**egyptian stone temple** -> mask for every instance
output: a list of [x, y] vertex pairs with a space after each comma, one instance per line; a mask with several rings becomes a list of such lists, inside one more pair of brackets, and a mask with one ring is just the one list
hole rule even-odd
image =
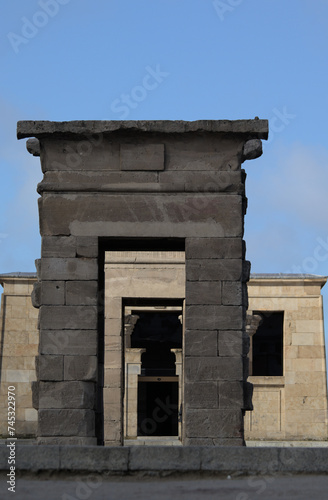
[[27, 138], [27, 150], [40, 159], [43, 178], [38, 185], [40, 230], [42, 242], [36, 273], [12, 273], [0, 275], [3, 291], [1, 307], [2, 334], [1, 353], [1, 386], [6, 388], [10, 380], [17, 385], [18, 435], [33, 437], [40, 444], [64, 444], [114, 446], [155, 444], [175, 445], [243, 446], [246, 440], [327, 440], [327, 401], [325, 353], [321, 288], [326, 284], [326, 277], [311, 275], [255, 274], [250, 277], [250, 264], [245, 258], [244, 225], [247, 203], [243, 163], [262, 155], [262, 140], [268, 137], [268, 121], [257, 119], [226, 121], [83, 121], [61, 122], [26, 121], [18, 123], [18, 139]]

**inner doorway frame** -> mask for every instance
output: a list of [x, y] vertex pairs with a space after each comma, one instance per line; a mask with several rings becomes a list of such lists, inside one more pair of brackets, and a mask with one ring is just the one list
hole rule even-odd
[[[184, 346], [185, 314], [184, 302], [185, 292], [185, 253], [181, 247], [177, 250], [128, 250], [105, 250], [104, 271], [104, 373], [102, 393], [103, 397], [104, 445], [109, 446], [123, 445], [125, 432], [124, 425], [124, 402], [125, 372], [124, 310], [125, 306], [140, 307], [172, 307], [177, 306], [183, 311], [182, 340], [182, 348], [181, 359], [183, 359]], [[179, 435], [183, 440], [184, 409], [182, 406], [182, 416]], [[183, 401], [183, 366], [181, 366], [181, 396], [179, 400]], [[176, 444], [181, 444], [181, 440], [177, 439]]]
[[[178, 420], [177, 425], [178, 430], [177, 435], [170, 436], [171, 441], [177, 440], [177, 444], [181, 444], [182, 438], [182, 418], [183, 396], [183, 354], [184, 332], [184, 317], [183, 313], [184, 305], [184, 299], [180, 299], [180, 305], [172, 305], [172, 300], [168, 299], [167, 302], [171, 302], [171, 305], [162, 305], [165, 301], [161, 300], [161, 305], [142, 305], [146, 300], [140, 300], [140, 305], [135, 306], [127, 305], [123, 306], [124, 313], [123, 318], [128, 318], [129, 323], [124, 325], [124, 378], [123, 389], [124, 393], [123, 406], [123, 437], [125, 445], [131, 443], [131, 439], [150, 444], [153, 438], [156, 442], [161, 441], [166, 441], [166, 436], [157, 435], [155, 436], [147, 436], [139, 435], [138, 430], [138, 420], [139, 416], [138, 399], [139, 382], [178, 382], [178, 401], [177, 416]], [[181, 323], [182, 335], [181, 348], [172, 348], [171, 350], [175, 355], [175, 375], [170, 377], [164, 376], [143, 376], [141, 371], [142, 367], [142, 355], [146, 350], [142, 348], [136, 348], [126, 347], [130, 345], [128, 337], [132, 335], [134, 326], [138, 316], [138, 312], [157, 312], [161, 314], [170, 313], [171, 311], [178, 312]], [[165, 405], [161, 408], [165, 410]], [[170, 413], [170, 407], [167, 412]], [[162, 418], [158, 415], [158, 419]]]

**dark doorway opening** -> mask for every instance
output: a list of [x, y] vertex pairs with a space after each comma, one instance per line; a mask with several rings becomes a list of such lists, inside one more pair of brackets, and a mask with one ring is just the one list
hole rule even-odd
[[141, 374], [138, 379], [138, 414], [137, 418], [138, 426], [138, 436], [178, 436], [179, 388], [179, 378], [176, 374], [176, 355], [170, 349], [182, 349], [182, 335], [181, 310], [156, 311], [135, 311], [139, 317], [131, 336], [131, 347], [146, 349], [141, 358]]
[[142, 356], [142, 361], [141, 376], [164, 376], [175, 375], [175, 356], [171, 349], [182, 347], [182, 325], [179, 316], [181, 316], [181, 311], [171, 311], [165, 312], [148, 311], [137, 313], [139, 317], [131, 337], [131, 348], [145, 348], [146, 352]]
[[178, 382], [171, 382], [139, 381], [138, 386], [138, 436], [178, 436]]

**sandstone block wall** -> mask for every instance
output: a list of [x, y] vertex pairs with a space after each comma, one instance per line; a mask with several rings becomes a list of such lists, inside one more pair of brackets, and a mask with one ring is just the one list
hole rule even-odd
[[[246, 440], [327, 440], [327, 406], [326, 373], [321, 287], [325, 282], [325, 278], [311, 277], [306, 279], [289, 276], [269, 279], [263, 276], [251, 278], [248, 284], [250, 307], [248, 314], [254, 311], [284, 311], [284, 375], [272, 377], [249, 376], [249, 380], [254, 384], [253, 412], [246, 412], [245, 435]], [[33, 308], [30, 296], [36, 277], [32, 275], [28, 278], [20, 276], [15, 277], [6, 275], [1, 277], [4, 290], [1, 307], [2, 331], [1, 406], [1, 436], [7, 436], [7, 411], [6, 402], [8, 384], [17, 387], [17, 436], [26, 437], [35, 436], [37, 431], [37, 413], [32, 404], [31, 384], [36, 380], [35, 361], [38, 350], [37, 310]], [[147, 297], [151, 296], [179, 298], [183, 297], [185, 268], [183, 260], [177, 262], [175, 253], [170, 252], [171, 259], [156, 265], [146, 256], [143, 263], [136, 262], [135, 258], [123, 261], [123, 252], [108, 252], [105, 267], [106, 278], [105, 289], [105, 331], [111, 334], [111, 341], [114, 348], [114, 330], [121, 331], [122, 298], [127, 287], [132, 297]], [[65, 344], [66, 334], [54, 335], [51, 331], [44, 339], [43, 348], [48, 354], [39, 358], [39, 376], [41, 380], [47, 375], [53, 381], [61, 381], [64, 375], [64, 380], [96, 380], [98, 359], [92, 347], [92, 337], [87, 330], [79, 332], [69, 344]], [[113, 368], [112, 350], [107, 350], [109, 365], [105, 367], [104, 386], [105, 397], [104, 412], [106, 445], [110, 445], [122, 439], [123, 408], [120, 403], [122, 383], [122, 362]], [[231, 407], [239, 404], [243, 388], [241, 383], [218, 381], [198, 382], [197, 386], [190, 384], [185, 391], [185, 398], [193, 408], [201, 399], [211, 409], [216, 408], [218, 385], [220, 386], [221, 404]], [[204, 356], [208, 359], [218, 346], [220, 352], [237, 356], [242, 354], [242, 344], [235, 332], [221, 331], [219, 339], [216, 332], [189, 332], [191, 342], [185, 345], [185, 355]], [[73, 413], [61, 411], [69, 420], [72, 429], [80, 424]], [[68, 353], [65, 357], [54, 353], [60, 344], [64, 345]], [[56, 395], [59, 402], [65, 397], [65, 388], [62, 394]], [[43, 398], [48, 397], [43, 385], [41, 389]], [[58, 432], [56, 420], [51, 420]], [[82, 386], [75, 386], [78, 392]], [[94, 353], [91, 357], [86, 352]]]
[[22, 273], [14, 274], [0, 275], [0, 282], [4, 288], [1, 298], [0, 329], [1, 333], [0, 356], [1, 367], [0, 372], [0, 436], [8, 437], [8, 386], [15, 387], [15, 436], [20, 437], [34, 437], [37, 429], [37, 412], [32, 405], [32, 392], [31, 388], [32, 382], [36, 380], [35, 359], [38, 353], [39, 333], [37, 327], [37, 310], [32, 307], [31, 294], [36, 277]]
[[[173, 239], [183, 241], [186, 254], [186, 307], [185, 312], [186, 344], [191, 344], [197, 332], [208, 342], [217, 333], [223, 346], [226, 332], [230, 332], [236, 345], [242, 343], [247, 303], [243, 285], [248, 281], [249, 267], [245, 261], [242, 243], [246, 199], [244, 190], [245, 174], [241, 167], [243, 161], [261, 155], [260, 138], [268, 138], [268, 121], [256, 120], [180, 122], [18, 122], [18, 138], [33, 137], [38, 139], [44, 179], [38, 186], [42, 251], [38, 269], [38, 282], [34, 294], [34, 304], [40, 308], [40, 366], [45, 355], [50, 367], [55, 364], [51, 356], [56, 356], [64, 368], [60, 375], [56, 367], [56, 381], [50, 368], [39, 374], [34, 393], [39, 417], [38, 437], [40, 442], [103, 443], [103, 381], [104, 345], [102, 290], [104, 249], [109, 249], [120, 238], [138, 241], [148, 238], [169, 243]], [[188, 400], [184, 407], [183, 444], [226, 444], [226, 438], [233, 444], [243, 444], [243, 419], [244, 401], [242, 395], [234, 408], [228, 408], [220, 402], [220, 394], [226, 394], [221, 381], [241, 383], [247, 379], [247, 365], [239, 354], [231, 358], [234, 369], [225, 374], [227, 364], [214, 344], [209, 359], [197, 356], [191, 348], [184, 360], [184, 380], [187, 385], [217, 381], [218, 398], [216, 408], [208, 408], [202, 398], [190, 405]], [[75, 370], [67, 376], [68, 357], [81, 355], [87, 356], [85, 374]], [[210, 292], [213, 280], [223, 291], [222, 300], [214, 303]], [[93, 355], [97, 356], [98, 372], [95, 378], [93, 371]], [[59, 387], [62, 394], [61, 407], [55, 402]], [[35, 156], [39, 147], [35, 142], [28, 147]], [[70, 397], [76, 389], [81, 398]], [[199, 291], [199, 298], [195, 302], [195, 286]], [[193, 370], [194, 363], [200, 367], [198, 371]], [[87, 338], [88, 348], [84, 344], [82, 338]]]
[[248, 285], [249, 303], [249, 314], [253, 311], [284, 311], [283, 336], [283, 376], [250, 376], [249, 379], [254, 386], [253, 402], [254, 410], [246, 413], [245, 431], [246, 439], [324, 440], [328, 438], [327, 413], [327, 389], [323, 313], [321, 288], [326, 282], [326, 278], [318, 277], [270, 277], [262, 276], [251, 280]]

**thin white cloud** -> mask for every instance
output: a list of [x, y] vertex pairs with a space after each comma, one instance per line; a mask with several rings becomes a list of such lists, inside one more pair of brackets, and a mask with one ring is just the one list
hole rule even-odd
[[[328, 181], [328, 150], [300, 144], [294, 144], [290, 147], [282, 146], [278, 141], [268, 154], [264, 153], [259, 168], [253, 169], [248, 167], [247, 192], [249, 199], [249, 207], [246, 219], [246, 230], [245, 237], [248, 251], [247, 256], [253, 262], [253, 270], [260, 272], [297, 272], [310, 272], [307, 266], [303, 266], [304, 262], [312, 262], [315, 249], [318, 245], [318, 237], [326, 241], [328, 237], [328, 199], [327, 195]], [[327, 274], [327, 262], [322, 260], [312, 269], [319, 274]]]
[[270, 150], [270, 154], [264, 153], [261, 163], [261, 168], [254, 171], [247, 167], [248, 176], [246, 184], [250, 210], [260, 220], [270, 221], [279, 219], [292, 227], [296, 225], [301, 226], [304, 232], [308, 230], [319, 232], [328, 232], [328, 198], [327, 194], [328, 182], [328, 149], [295, 143], [288, 147], [276, 143], [274, 148]]
[[283, 213], [286, 218], [291, 217], [303, 225], [305, 230], [308, 225], [313, 230], [324, 232], [328, 230], [328, 222], [327, 218], [328, 208], [328, 198], [327, 194], [328, 182], [328, 150], [324, 148], [307, 147], [301, 144], [293, 144], [289, 149], [280, 152], [280, 157], [276, 158], [277, 164], [269, 176], [270, 188], [267, 193], [268, 199], [272, 209]]

